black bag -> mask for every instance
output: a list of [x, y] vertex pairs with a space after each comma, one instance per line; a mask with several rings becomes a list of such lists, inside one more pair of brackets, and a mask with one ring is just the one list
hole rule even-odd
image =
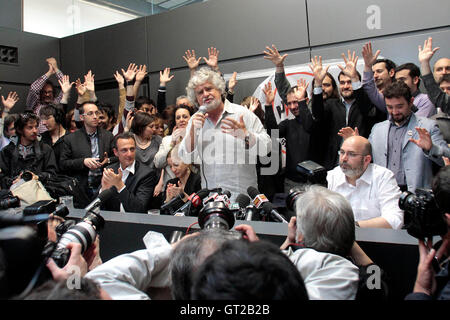
[[89, 200], [84, 190], [80, 186], [79, 182], [76, 178], [64, 175], [51, 175], [47, 180], [44, 186], [52, 198], [57, 199], [62, 196], [73, 196], [73, 203], [75, 208], [83, 208], [89, 204]]

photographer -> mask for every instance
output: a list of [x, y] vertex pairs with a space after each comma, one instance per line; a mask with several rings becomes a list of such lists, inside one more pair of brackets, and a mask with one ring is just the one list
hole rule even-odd
[[[432, 242], [429, 238], [427, 242], [423, 239], [419, 239], [419, 250], [420, 258], [418, 268], [416, 281], [414, 287], [413, 292], [406, 296], [406, 300], [450, 300], [450, 283], [449, 262], [448, 255], [450, 247], [450, 232], [448, 231], [442, 238], [442, 242], [438, 250], [432, 248]], [[443, 218], [449, 229], [450, 227], [450, 167], [447, 166], [440, 169], [433, 180], [432, 188], [438, 208], [440, 208]]]
[[[49, 177], [56, 174], [57, 166], [54, 153], [51, 147], [38, 140], [38, 131], [39, 119], [34, 113], [24, 113], [19, 116], [15, 123], [16, 132], [18, 137], [17, 143], [11, 143], [2, 150], [0, 154], [0, 173], [1, 187], [4, 189], [10, 189], [11, 185], [17, 182], [22, 178], [25, 180], [38, 179], [44, 182]], [[30, 172], [24, 175], [25, 172]]]

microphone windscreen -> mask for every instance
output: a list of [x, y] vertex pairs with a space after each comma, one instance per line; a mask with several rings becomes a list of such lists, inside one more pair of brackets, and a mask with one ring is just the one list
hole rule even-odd
[[236, 201], [241, 209], [247, 207], [250, 203], [251, 199], [246, 195], [244, 194], [240, 194], [236, 197]]
[[259, 193], [258, 189], [254, 188], [256, 187], [250, 186], [247, 188], [247, 192], [249, 196], [253, 199], [259, 194]]
[[107, 200], [114, 194], [118, 191], [117, 190], [115, 186], [112, 186], [111, 188], [104, 190], [98, 195], [98, 197], [102, 203]]
[[223, 194], [227, 196], [229, 199], [231, 196], [231, 192], [227, 190], [223, 191]]
[[199, 113], [206, 114], [207, 109], [206, 106], [203, 105], [199, 107], [198, 111]]
[[202, 199], [203, 199], [207, 196], [208, 196], [210, 192], [209, 190], [205, 188], [206, 189], [201, 189], [201, 190], [197, 192], [197, 195]]

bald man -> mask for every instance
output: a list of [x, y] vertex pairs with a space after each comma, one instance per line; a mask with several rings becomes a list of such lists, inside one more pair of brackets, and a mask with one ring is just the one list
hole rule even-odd
[[439, 58], [434, 65], [433, 71], [433, 75], [436, 83], [440, 83], [444, 74], [450, 74], [450, 59], [445, 57], [443, 58]]
[[403, 224], [403, 212], [398, 205], [398, 201], [401, 193], [394, 176], [393, 172], [388, 169], [372, 163], [372, 148], [369, 140], [361, 136], [352, 136], [344, 140], [339, 152], [339, 166], [328, 172], [327, 176], [328, 188], [343, 195], [350, 203], [355, 217], [356, 225], [360, 227], [375, 228], [385, 228], [400, 229]]

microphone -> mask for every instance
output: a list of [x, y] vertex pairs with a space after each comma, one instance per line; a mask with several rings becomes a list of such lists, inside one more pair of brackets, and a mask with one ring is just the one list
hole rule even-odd
[[99, 194], [97, 198], [92, 201], [84, 210], [87, 212], [91, 212], [97, 208], [104, 202], [110, 198], [113, 194], [117, 193], [117, 190], [115, 186], [112, 186], [111, 188], [104, 190]]
[[[199, 207], [202, 203], [202, 199], [206, 197], [209, 193], [209, 189], [202, 189], [196, 193], [192, 193], [188, 198], [188, 201], [181, 207], [176, 211], [174, 215], [181, 216], [185, 215], [189, 215], [192, 205], [195, 208]], [[188, 214], [185, 214], [185, 209]]]
[[273, 208], [273, 204], [269, 202], [267, 198], [264, 194], [260, 194], [258, 190], [258, 189], [255, 188], [251, 186], [249, 187], [248, 187], [247, 191], [250, 197], [253, 198], [253, 203], [257, 209], [262, 209], [265, 214], [269, 214], [273, 219], [274, 220], [278, 222], [289, 223], [274, 209]]
[[202, 115], [206, 114], [207, 110], [206, 106], [204, 105], [203, 105], [199, 107], [198, 112], [204, 114]]
[[167, 211], [171, 214], [172, 214], [174, 210], [180, 207], [184, 204], [183, 198], [184, 194], [181, 193], [179, 194], [166, 203], [163, 204], [160, 208], [160, 212], [167, 212]]

